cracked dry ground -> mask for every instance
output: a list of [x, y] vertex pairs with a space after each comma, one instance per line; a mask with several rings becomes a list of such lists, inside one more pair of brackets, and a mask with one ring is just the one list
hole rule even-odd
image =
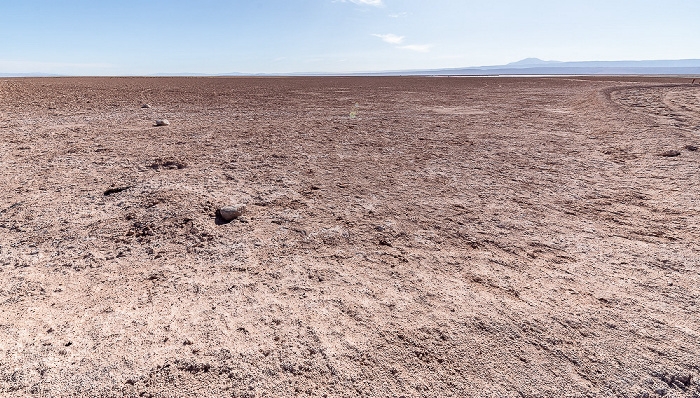
[[[700, 395], [700, 150], [700, 87], [680, 78], [373, 78], [48, 78], [0, 80], [0, 395], [9, 397], [40, 396], [251, 397], [278, 396], [378, 397], [549, 396], [696, 397]], [[226, 225], [215, 221], [218, 206], [247, 203], [247, 215]], [[154, 119], [168, 118], [170, 127], [153, 127]]]

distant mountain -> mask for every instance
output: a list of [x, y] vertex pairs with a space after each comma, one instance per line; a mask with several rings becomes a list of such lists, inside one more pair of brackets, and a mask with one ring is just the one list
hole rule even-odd
[[199, 73], [188, 73], [182, 72], [184, 73], [159, 73], [148, 76], [159, 77], [208, 77], [217, 76], [215, 75]]
[[562, 61], [545, 61], [538, 58], [527, 58], [522, 60], [506, 64], [506, 66], [513, 67], [523, 67], [540, 66], [545, 65], [558, 64]]

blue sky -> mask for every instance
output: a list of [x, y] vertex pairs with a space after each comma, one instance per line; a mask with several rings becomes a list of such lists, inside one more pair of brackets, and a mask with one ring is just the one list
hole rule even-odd
[[160, 73], [229, 73], [346, 72], [457, 67], [502, 64], [529, 57], [565, 61], [700, 58], [700, 0], [533, 0], [529, 1], [499, 0], [167, 0], [0, 0], [0, 73], [24, 73], [37, 72], [83, 75], [138, 75]]

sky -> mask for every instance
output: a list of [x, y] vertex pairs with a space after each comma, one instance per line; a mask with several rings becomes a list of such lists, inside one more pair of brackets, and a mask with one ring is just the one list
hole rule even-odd
[[145, 75], [163, 73], [197, 73], [212, 74], [235, 73], [355, 72], [499, 65], [530, 57], [563, 61], [680, 59], [700, 58], [700, 0], [481, 0], [69, 0], [0, 0], [0, 73], [45, 73], [79, 75]]

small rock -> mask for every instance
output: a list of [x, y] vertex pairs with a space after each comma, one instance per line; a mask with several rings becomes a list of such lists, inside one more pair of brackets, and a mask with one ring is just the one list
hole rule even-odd
[[693, 152], [698, 150], [698, 147], [693, 145], [687, 145], [686, 144], [685, 149], [689, 151], [693, 151]]
[[230, 206], [226, 206], [219, 209], [219, 213], [222, 219], [226, 221], [230, 221], [244, 214], [246, 207], [243, 203], [238, 205]]
[[681, 375], [677, 375], [676, 378], [686, 386], [690, 386], [691, 383], [693, 379], [691, 374], [685, 374]]
[[158, 271], [149, 275], [148, 280], [155, 281], [161, 281], [166, 279], [165, 273], [162, 271]]
[[144, 104], [140, 107], [143, 108], [150, 108], [152, 107], [148, 104]]
[[187, 163], [181, 160], [174, 158], [156, 158], [152, 164], [149, 167], [153, 169], [182, 169], [187, 167]]
[[132, 187], [130, 186], [124, 186], [122, 187], [112, 187], [103, 192], [104, 196], [107, 196], [124, 191]]
[[166, 126], [170, 125], [170, 123], [167, 119], [164, 119], [160, 120], [156, 120], [155, 123], [156, 126]]
[[668, 150], [670, 151], [666, 151], [659, 154], [659, 156], [668, 157], [675, 157], [680, 155], [681, 154], [679, 151], [675, 150]]

